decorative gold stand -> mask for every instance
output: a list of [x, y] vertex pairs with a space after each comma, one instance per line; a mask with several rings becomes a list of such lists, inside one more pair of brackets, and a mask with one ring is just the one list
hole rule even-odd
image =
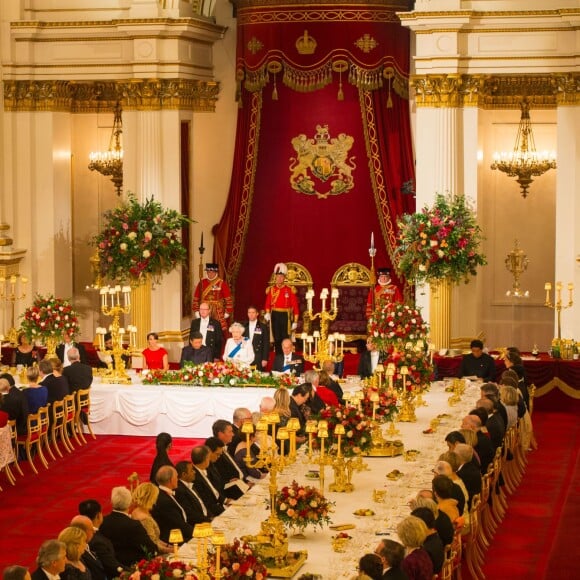
[[436, 346], [436, 351], [445, 348], [449, 348], [451, 335], [451, 295], [452, 285], [448, 280], [444, 279], [436, 282], [430, 282], [430, 339]]
[[[307, 559], [307, 551], [288, 552], [288, 536], [283, 523], [278, 517], [276, 508], [277, 482], [277, 476], [291, 460], [291, 452], [285, 457], [283, 452], [278, 454], [276, 444], [276, 425], [281, 421], [278, 413], [271, 413], [263, 416], [256, 426], [256, 431], [261, 431], [267, 434], [270, 428], [270, 446], [266, 449], [261, 448], [257, 460], [253, 461], [250, 452], [250, 435], [253, 431], [253, 426], [250, 421], [243, 424], [241, 431], [246, 434], [247, 453], [244, 460], [248, 466], [254, 468], [268, 467], [270, 477], [269, 489], [270, 497], [270, 513], [268, 518], [262, 522], [260, 532], [255, 535], [242, 536], [242, 540], [251, 544], [255, 551], [260, 556], [270, 575], [276, 577], [292, 578]], [[290, 450], [295, 444], [295, 431], [286, 431], [287, 436], [282, 439], [290, 439]], [[285, 449], [282, 444], [281, 450]]]
[[[380, 424], [374, 423], [372, 430], [372, 437], [373, 447], [364, 455], [372, 457], [393, 457], [401, 455], [404, 451], [404, 443], [400, 440], [387, 440], [384, 438]], [[393, 423], [390, 424], [394, 427]]]

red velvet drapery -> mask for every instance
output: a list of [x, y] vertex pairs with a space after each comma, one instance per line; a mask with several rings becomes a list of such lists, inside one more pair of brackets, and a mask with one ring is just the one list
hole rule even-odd
[[[396, 242], [396, 219], [402, 212], [414, 210], [414, 196], [400, 193], [404, 182], [414, 182], [408, 103], [405, 94], [409, 54], [409, 32], [400, 26], [392, 8], [377, 0], [363, 6], [333, 3], [316, 5], [311, 2], [250, 6], [251, 2], [242, 2], [238, 12], [238, 44], [237, 73], [240, 104], [232, 182], [226, 210], [215, 231], [215, 256], [236, 296], [236, 315], [241, 317], [250, 302], [262, 306], [264, 289], [275, 262], [292, 260], [303, 264], [312, 273], [317, 290], [329, 285], [333, 272], [344, 263], [354, 261], [370, 265], [368, 249], [372, 231], [377, 248], [376, 265], [389, 265]], [[297, 154], [291, 140], [303, 134], [308, 141], [314, 139], [317, 126], [326, 126], [331, 140], [343, 134], [354, 140], [348, 154], [353, 186], [349, 191], [323, 198], [295, 191], [290, 179]], [[328, 193], [331, 183], [312, 175], [311, 167], [309, 173], [319, 193]]]

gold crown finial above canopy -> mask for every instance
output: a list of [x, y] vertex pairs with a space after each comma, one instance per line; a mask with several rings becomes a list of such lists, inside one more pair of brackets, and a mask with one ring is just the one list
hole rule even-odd
[[302, 36], [297, 39], [296, 43], [296, 47], [299, 54], [312, 54], [316, 51], [317, 43], [315, 39], [309, 35], [307, 30], [305, 30]]

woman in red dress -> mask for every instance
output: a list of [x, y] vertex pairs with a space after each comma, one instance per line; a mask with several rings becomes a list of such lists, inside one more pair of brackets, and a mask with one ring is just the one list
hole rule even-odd
[[152, 332], [147, 335], [148, 347], [143, 351], [144, 369], [156, 369], [169, 370], [168, 355], [167, 351], [157, 343], [159, 334]]

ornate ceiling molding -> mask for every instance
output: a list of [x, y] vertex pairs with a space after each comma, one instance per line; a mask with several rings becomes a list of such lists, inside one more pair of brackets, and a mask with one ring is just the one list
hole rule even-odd
[[82, 113], [112, 111], [116, 103], [120, 102], [124, 111], [131, 110], [151, 111], [158, 110], [192, 110], [196, 112], [214, 112], [219, 92], [219, 83], [214, 81], [174, 79], [132, 79], [128, 80], [94, 81], [63, 81], [45, 80], [23, 81], [4, 81], [4, 107], [6, 111], [44, 111]]
[[415, 92], [416, 107], [453, 108], [475, 106], [486, 109], [519, 108], [523, 96], [527, 96], [533, 108], [555, 108], [559, 106], [580, 106], [580, 73], [571, 72], [536, 75], [480, 75], [452, 74], [416, 75], [411, 78], [410, 83]]

